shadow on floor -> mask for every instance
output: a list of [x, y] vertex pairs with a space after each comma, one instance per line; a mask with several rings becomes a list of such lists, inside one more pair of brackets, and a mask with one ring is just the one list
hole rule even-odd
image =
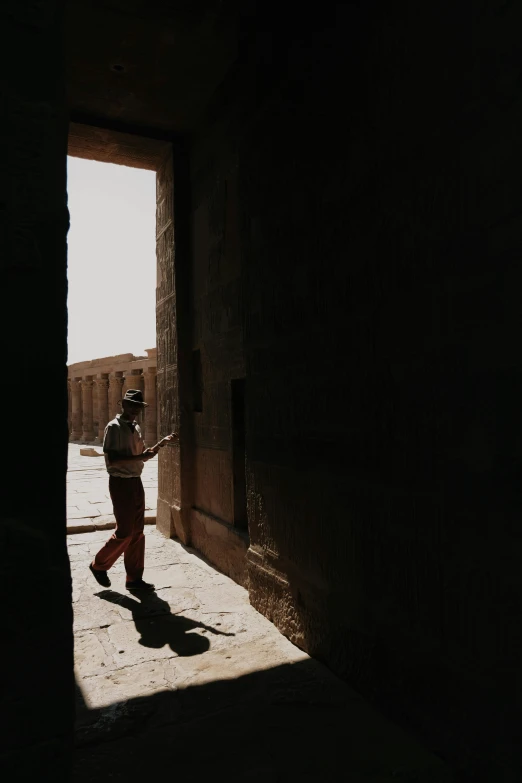
[[158, 693], [113, 704], [99, 710], [88, 710], [78, 687], [77, 724], [74, 783], [90, 783], [94, 780], [131, 782], [169, 778], [197, 783], [214, 778], [232, 783], [248, 781], [312, 783], [319, 780], [358, 783], [447, 783], [454, 780], [442, 762], [377, 713], [361, 698], [314, 661], [288, 664], [230, 679]]
[[155, 593], [144, 593], [136, 598], [125, 595], [113, 590], [105, 590], [95, 594], [98, 598], [123, 607], [130, 611], [137, 630], [140, 635], [139, 644], [145, 647], [159, 649], [167, 645], [179, 656], [191, 656], [205, 653], [211, 646], [208, 638], [189, 632], [198, 629], [202, 629], [217, 635], [234, 636], [234, 634], [226, 633], [215, 628], [179, 615], [172, 614], [169, 603], [161, 598]]

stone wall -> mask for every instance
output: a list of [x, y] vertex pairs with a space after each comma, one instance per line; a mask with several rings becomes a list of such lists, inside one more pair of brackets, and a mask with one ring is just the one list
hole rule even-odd
[[216, 110], [192, 144], [193, 426], [195, 434], [192, 539], [209, 558], [233, 575], [241, 571], [241, 553], [234, 544], [234, 480], [231, 418], [233, 379], [245, 378], [246, 473], [249, 529], [248, 578], [251, 602], [295, 642], [325, 662], [472, 774], [493, 780], [517, 753], [514, 734], [521, 652], [519, 621], [522, 591], [519, 549], [522, 372], [518, 361], [522, 192], [518, 148], [521, 124], [516, 38], [509, 31], [520, 23], [520, 8], [470, 7], [474, 37], [467, 34], [471, 17], [438, 5], [390, 11], [370, 4], [348, 5], [333, 18], [288, 20], [277, 30], [258, 30], [247, 46], [241, 65], [216, 99]]
[[0, 513], [0, 546], [3, 556], [3, 582], [5, 590], [2, 617], [2, 714], [7, 718], [0, 742], [0, 765], [4, 779], [22, 781], [36, 778], [64, 783], [69, 780], [74, 712], [74, 690], [71, 577], [66, 547], [65, 522], [67, 451], [67, 310], [66, 240], [68, 225], [66, 186], [67, 125], [63, 61], [62, 4], [58, 2], [26, 2], [0, 3], [0, 22], [3, 75], [0, 104], [0, 263], [2, 302], [0, 321], [6, 365], [16, 381], [5, 393], [3, 431], [4, 445], [0, 459], [3, 492]]
[[[225, 571], [243, 584], [247, 583], [246, 550], [248, 545], [244, 429], [244, 384], [245, 372], [242, 286], [243, 282], [239, 238], [238, 160], [220, 149], [213, 176], [200, 183], [194, 176], [191, 224], [193, 277], [192, 300], [193, 321], [191, 330], [193, 445], [191, 536], [193, 544]], [[192, 147], [192, 170], [197, 173], [202, 151], [198, 144]]]
[[[176, 18], [160, 49], [175, 64], [161, 69], [161, 91], [154, 48], [165, 25], [156, 3], [154, 34], [126, 8], [119, 39], [136, 43], [138, 68], [129, 67], [124, 79], [109, 68], [115, 27], [104, 23], [102, 3], [88, 20], [88, 4], [77, 2], [69, 31], [70, 103], [88, 121], [145, 135], [152, 124], [177, 142], [162, 183], [176, 181], [176, 204], [162, 199], [162, 281], [160, 413], [166, 422], [179, 422], [183, 449], [168, 448], [160, 456], [160, 494], [166, 510], [164, 532], [192, 540], [214, 563], [248, 583], [252, 602], [287, 635], [360, 688], [442, 754], [457, 761], [470, 779], [518, 781], [521, 663], [520, 475], [522, 375], [519, 362], [522, 229], [520, 70], [521, 4], [489, 0], [437, 4], [362, 2], [293, 9], [259, 13], [240, 43], [236, 66], [216, 89], [236, 53], [217, 32], [182, 38]], [[65, 549], [66, 391], [66, 104], [62, 56], [62, 3], [21, 1], [0, 12], [10, 68], [9, 90], [1, 104], [6, 182], [0, 205], [5, 367], [17, 372], [17, 415], [4, 416], [3, 476], [9, 479], [1, 516], [8, 584], [16, 586], [16, 605], [6, 603], [3, 630], [10, 683], [5, 695], [9, 725], [2, 762], [8, 777], [65, 780], [71, 743], [73, 682], [70, 578]], [[21, 420], [34, 425], [35, 400], [51, 426], [46, 430], [45, 455], [21, 429]], [[108, 48], [92, 45], [99, 33]], [[184, 68], [183, 55], [199, 66]]]
[[137, 389], [141, 390], [148, 405], [140, 419], [146, 443], [152, 445], [158, 440], [156, 373], [156, 348], [146, 350], [147, 356], [137, 357], [130, 353], [72, 364], [68, 366], [68, 408], [69, 440], [90, 443], [102, 443], [106, 424], [121, 410], [120, 402], [128, 389]]

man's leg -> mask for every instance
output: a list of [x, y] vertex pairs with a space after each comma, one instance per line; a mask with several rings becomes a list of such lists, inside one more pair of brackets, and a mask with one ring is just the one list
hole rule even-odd
[[129, 542], [124, 554], [124, 561], [127, 575], [126, 578], [127, 583], [135, 582], [142, 579], [144, 568], [145, 542], [144, 529], [145, 495], [143, 485], [141, 479], [133, 479], [133, 504], [134, 514], [132, 534]]
[[109, 487], [116, 523], [116, 528], [113, 535], [99, 551], [92, 564], [93, 571], [108, 571], [118, 558], [127, 548], [131, 542], [133, 535], [135, 512], [134, 498], [135, 494], [133, 486], [135, 479], [118, 478], [110, 476], [109, 481]]

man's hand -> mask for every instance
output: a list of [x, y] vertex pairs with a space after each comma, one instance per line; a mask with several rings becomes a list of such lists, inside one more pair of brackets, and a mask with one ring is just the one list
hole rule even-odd
[[145, 462], [149, 460], [157, 455], [157, 451], [156, 451], [152, 448], [148, 448], [144, 450], [140, 456]]
[[153, 447], [153, 451], [157, 454], [159, 449], [164, 447], [168, 443], [179, 439], [178, 433], [173, 433], [167, 436], [162, 439]]
[[168, 443], [179, 439], [178, 435], [177, 433], [173, 433], [165, 437], [160, 441], [159, 446], [162, 447]]

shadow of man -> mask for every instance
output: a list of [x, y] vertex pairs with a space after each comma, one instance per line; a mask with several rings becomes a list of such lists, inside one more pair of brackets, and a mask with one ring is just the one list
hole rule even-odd
[[151, 648], [159, 649], [168, 644], [172, 650], [180, 656], [191, 656], [204, 653], [210, 648], [209, 639], [199, 634], [189, 632], [199, 628], [217, 635], [234, 636], [235, 634], [222, 632], [212, 627], [179, 615], [172, 614], [170, 605], [155, 593], [146, 593], [139, 596], [140, 601], [112, 590], [105, 590], [95, 594], [99, 598], [128, 609], [131, 613], [137, 630], [140, 635], [139, 644]]

